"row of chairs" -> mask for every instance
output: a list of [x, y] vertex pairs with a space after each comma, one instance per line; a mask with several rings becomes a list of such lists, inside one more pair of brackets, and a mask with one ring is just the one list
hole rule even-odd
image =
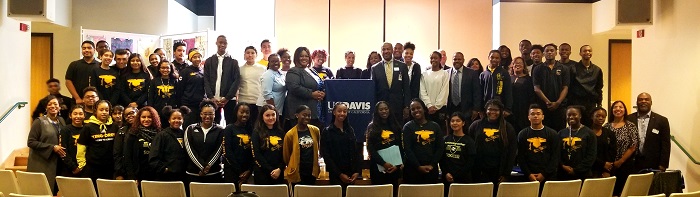
[[[99, 179], [96, 184], [100, 197], [127, 197], [186, 196], [183, 182], [167, 182], [141, 181], [141, 193], [139, 194], [137, 182], [133, 180], [107, 180]], [[605, 197], [612, 196], [616, 177], [609, 178], [588, 179], [582, 184], [581, 180], [565, 181], [549, 181], [545, 183], [541, 197]], [[12, 171], [0, 171], [0, 197], [3, 191], [11, 196], [51, 196], [51, 190], [43, 173], [33, 173], [17, 171], [16, 179]], [[333, 196], [342, 197], [342, 191], [340, 186], [318, 186], [296, 185], [292, 194], [290, 194], [288, 185], [259, 185], [244, 184], [240, 187], [244, 191], [251, 191], [262, 197], [292, 196], [297, 197]], [[73, 178], [60, 176], [56, 179], [62, 197], [98, 197], [90, 178]], [[505, 182], [500, 184], [497, 197], [538, 197], [539, 193], [540, 182]], [[235, 190], [233, 183], [190, 183], [190, 197], [226, 196]], [[492, 197], [494, 185], [490, 183], [482, 183], [480, 184], [451, 184], [449, 190], [449, 197], [467, 196], [472, 197]], [[420, 185], [402, 184], [399, 188], [399, 197], [427, 197], [431, 196], [444, 197], [444, 184], [424, 184]], [[621, 197], [636, 196], [646, 196], [652, 181], [653, 173], [630, 175], [624, 187]], [[346, 197], [364, 196], [393, 196], [393, 186], [389, 185], [354, 185], [348, 186]], [[670, 196], [700, 197], [700, 191], [692, 193], [673, 194]], [[658, 196], [666, 196], [662, 194]]]

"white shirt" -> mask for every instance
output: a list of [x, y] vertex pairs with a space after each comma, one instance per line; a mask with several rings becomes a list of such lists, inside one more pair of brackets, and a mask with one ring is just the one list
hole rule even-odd
[[212, 125], [211, 127], [207, 128], [202, 127], [203, 135], [204, 133], [203, 137], [205, 143], [206, 142], [206, 138], [208, 133], [214, 126]]
[[222, 67], [223, 60], [225, 56], [229, 56], [228, 55], [226, 52], [224, 55], [220, 55], [217, 53], [218, 62], [217, 73], [217, 78], [215, 88], [215, 96], [218, 97], [222, 97], [226, 95], [220, 95], [221, 84], [222, 78], [223, 68]]
[[262, 89], [260, 78], [265, 71], [265, 67], [256, 63], [252, 65], [243, 64], [240, 68], [240, 73], [241, 77], [239, 91], [238, 101], [243, 102], [249, 104], [254, 104], [258, 103], [258, 100], [261, 99]]
[[448, 71], [441, 69], [437, 71], [433, 71], [432, 68], [429, 70], [425, 70], [422, 74], [420, 81], [420, 99], [424, 101], [427, 107], [434, 106], [439, 109], [446, 105], [448, 98], [449, 94], [449, 90], [450, 76]]
[[648, 126], [650, 119], [651, 111], [647, 112], [649, 113], [644, 114], [638, 113], [638, 130], [639, 138], [640, 142], [638, 148], [641, 151], [643, 151], [644, 146], [645, 142], [646, 134], [648, 127]]
[[308, 68], [304, 69], [317, 81], [317, 84], [320, 84], [321, 83], [321, 79], [320, 77], [315, 71], [311, 70], [313, 68]]
[[414, 65], [415, 67], [415, 63], [411, 62], [411, 66], [410, 64], [409, 66], [407, 62], [408, 72], [409, 81], [412, 80], [412, 76], [413, 70], [412, 72]]

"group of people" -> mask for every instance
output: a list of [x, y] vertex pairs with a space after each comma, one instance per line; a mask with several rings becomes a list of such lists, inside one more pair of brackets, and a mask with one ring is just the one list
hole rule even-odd
[[[533, 45], [527, 40], [520, 41], [521, 56], [513, 58], [507, 45], [488, 52], [489, 62], [483, 67], [478, 59], [472, 58], [465, 67], [465, 54], [454, 52], [452, 67], [445, 65], [447, 57], [444, 50], [430, 52], [430, 67], [423, 68], [413, 60], [415, 43], [383, 43], [380, 52], [370, 52], [365, 70], [354, 67], [355, 52], [345, 52], [346, 66], [334, 73], [324, 64], [328, 55], [322, 48], [311, 52], [305, 47], [298, 47], [292, 55], [284, 48], [272, 53], [270, 40], [261, 41], [262, 60], [256, 61], [258, 51], [253, 45], [245, 48], [243, 66], [228, 54], [226, 36], [219, 36], [216, 41], [217, 53], [204, 60], [196, 48], [188, 51], [185, 43], [174, 43], [172, 63], [159, 48], [148, 56], [149, 67], [141, 55], [121, 48], [112, 53], [105, 41], [81, 43], [83, 58], [72, 62], [66, 74], [66, 86], [73, 98], [60, 95], [60, 82], [55, 79], [47, 80], [50, 95], [40, 101], [28, 139], [30, 150], [28, 171], [44, 172], [55, 187], [55, 175], [92, 178], [201, 182], [221, 182], [267, 184], [315, 184], [320, 173], [319, 158], [323, 158], [331, 184], [347, 186], [362, 178], [363, 148], [348, 120], [348, 105], [341, 102], [333, 105], [331, 120], [320, 118], [327, 79], [370, 79], [374, 82], [376, 102], [365, 136], [370, 163], [369, 171], [372, 184], [394, 184], [397, 190], [399, 182], [416, 184], [445, 183], [501, 182], [511, 180], [511, 172], [516, 163], [525, 180], [535, 181], [564, 180], [618, 176], [617, 193], [628, 175], [644, 169], [665, 170], [668, 166], [670, 147], [668, 119], [651, 111], [651, 96], [644, 92], [637, 97], [638, 112], [629, 116], [623, 101], [615, 101], [608, 111], [602, 107], [602, 70], [591, 62], [592, 46], [580, 46], [580, 62], [570, 60], [571, 45]], [[99, 60], [92, 57], [97, 47]], [[362, 91], [363, 87], [352, 87], [353, 91]], [[223, 118], [227, 125], [218, 125]]]

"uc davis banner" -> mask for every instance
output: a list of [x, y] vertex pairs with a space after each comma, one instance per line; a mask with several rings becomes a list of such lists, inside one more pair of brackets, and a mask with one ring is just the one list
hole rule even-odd
[[360, 142], [365, 142], [365, 133], [367, 125], [372, 119], [372, 109], [375, 104], [374, 85], [371, 79], [329, 79], [324, 81], [326, 88], [325, 106], [323, 107], [325, 111], [326, 123], [328, 125], [332, 124], [332, 107], [338, 102], [343, 102], [347, 104], [348, 108], [348, 117], [350, 125], [353, 127], [357, 141]]

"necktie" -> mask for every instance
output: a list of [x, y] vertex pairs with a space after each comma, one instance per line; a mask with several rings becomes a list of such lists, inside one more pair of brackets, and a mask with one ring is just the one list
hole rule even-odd
[[455, 106], [459, 105], [459, 104], [461, 100], [460, 89], [461, 89], [460, 85], [460, 81], [459, 79], [460, 71], [458, 70], [454, 70], [453, 73], [451, 82], [452, 86], [451, 95], [452, 93], [452, 101]]
[[385, 71], [388, 84], [389, 87], [391, 87], [393, 79], [393, 71], [391, 65], [390, 67], [390, 62], [385, 62]]

